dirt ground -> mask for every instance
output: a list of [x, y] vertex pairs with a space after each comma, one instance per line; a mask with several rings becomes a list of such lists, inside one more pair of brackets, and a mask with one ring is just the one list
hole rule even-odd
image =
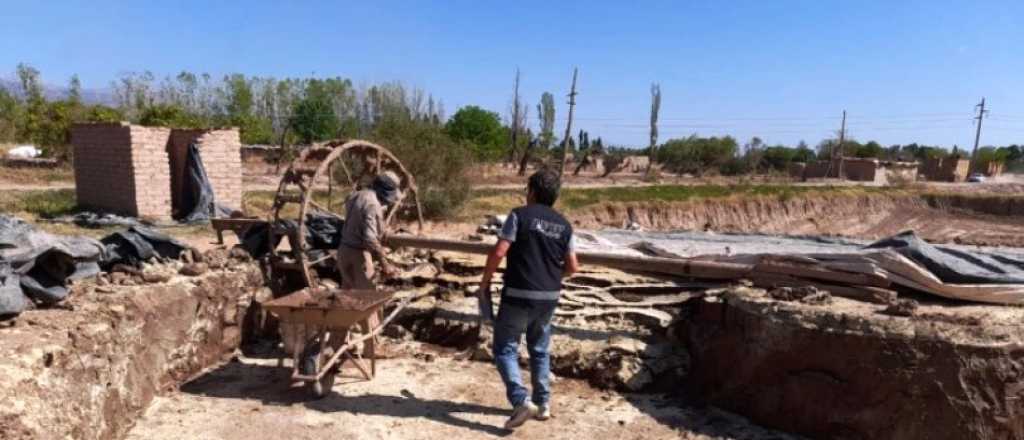
[[328, 397], [311, 401], [308, 389], [289, 385], [289, 370], [277, 367], [277, 359], [241, 357], [184, 386], [178, 392], [158, 398], [130, 432], [128, 439], [250, 440], [288, 438], [312, 439], [387, 438], [416, 439], [471, 438], [628, 439], [700, 439], [723, 438], [754, 439], [785, 439], [793, 437], [754, 426], [743, 418], [711, 408], [697, 409], [679, 407], [679, 402], [654, 394], [622, 394], [598, 390], [576, 379], [553, 378], [553, 418], [547, 421], [530, 421], [512, 433], [501, 426], [510, 414], [503, 387], [494, 367], [489, 363], [456, 359], [448, 353], [415, 343], [406, 343], [393, 358], [378, 363], [378, 374], [371, 382], [360, 378], [355, 370], [346, 370]]

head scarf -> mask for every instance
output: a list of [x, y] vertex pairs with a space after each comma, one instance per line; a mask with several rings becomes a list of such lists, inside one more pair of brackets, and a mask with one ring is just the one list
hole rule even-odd
[[402, 194], [399, 186], [400, 180], [397, 175], [389, 170], [376, 176], [371, 185], [371, 187], [375, 192], [379, 201], [384, 204], [389, 205], [393, 205], [400, 199]]

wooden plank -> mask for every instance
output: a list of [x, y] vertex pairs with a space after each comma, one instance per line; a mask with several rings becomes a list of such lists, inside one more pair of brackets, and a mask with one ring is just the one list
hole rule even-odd
[[[643, 272], [656, 273], [684, 277], [726, 280], [744, 278], [752, 269], [751, 265], [702, 260], [633, 256], [592, 252], [577, 252], [580, 263]], [[388, 247], [407, 247], [486, 255], [493, 249], [494, 244], [490, 243], [442, 239], [399, 234], [388, 237], [387, 242]]]
[[774, 274], [790, 275], [802, 278], [807, 278], [835, 283], [883, 287], [889, 287], [891, 283], [886, 278], [877, 275], [843, 272], [830, 270], [821, 266], [814, 266], [789, 264], [778, 261], [764, 261], [754, 266], [753, 271]]

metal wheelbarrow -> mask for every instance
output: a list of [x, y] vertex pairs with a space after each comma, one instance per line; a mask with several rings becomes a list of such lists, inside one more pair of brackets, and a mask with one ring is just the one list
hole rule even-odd
[[[351, 362], [370, 381], [376, 373], [376, 350], [377, 337], [407, 304], [411, 298], [404, 298], [385, 319], [381, 319], [383, 310], [393, 299], [395, 292], [387, 290], [306, 289], [261, 304], [263, 308], [279, 318], [282, 324], [292, 325], [297, 331], [292, 332], [291, 346], [295, 348], [292, 354], [292, 380], [309, 383], [313, 396], [320, 398], [330, 393], [337, 375], [346, 362]], [[363, 362], [365, 356], [357, 350], [363, 342], [370, 365], [368, 369]], [[282, 366], [286, 354], [279, 359]]]

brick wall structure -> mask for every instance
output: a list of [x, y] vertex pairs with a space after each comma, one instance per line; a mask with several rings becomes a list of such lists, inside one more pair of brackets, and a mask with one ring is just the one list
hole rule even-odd
[[185, 161], [188, 145], [193, 142], [197, 144], [218, 203], [234, 209], [241, 208], [242, 185], [241, 144], [238, 129], [189, 130], [139, 126], [122, 122], [118, 123], [78, 124], [72, 127], [71, 139], [74, 150], [74, 162], [76, 189], [78, 205], [87, 209], [169, 221], [175, 214], [188, 214], [175, 210], [182, 191], [185, 172]]
[[927, 180], [932, 181], [955, 182], [963, 182], [966, 178], [968, 174], [970, 163], [968, 159], [950, 158], [930, 158], [925, 161], [922, 167], [921, 172]]
[[77, 202], [80, 207], [125, 215], [163, 220], [170, 219], [170, 177], [166, 147], [171, 130], [167, 128], [137, 126], [122, 123], [81, 124], [73, 126], [71, 135], [73, 148]]

